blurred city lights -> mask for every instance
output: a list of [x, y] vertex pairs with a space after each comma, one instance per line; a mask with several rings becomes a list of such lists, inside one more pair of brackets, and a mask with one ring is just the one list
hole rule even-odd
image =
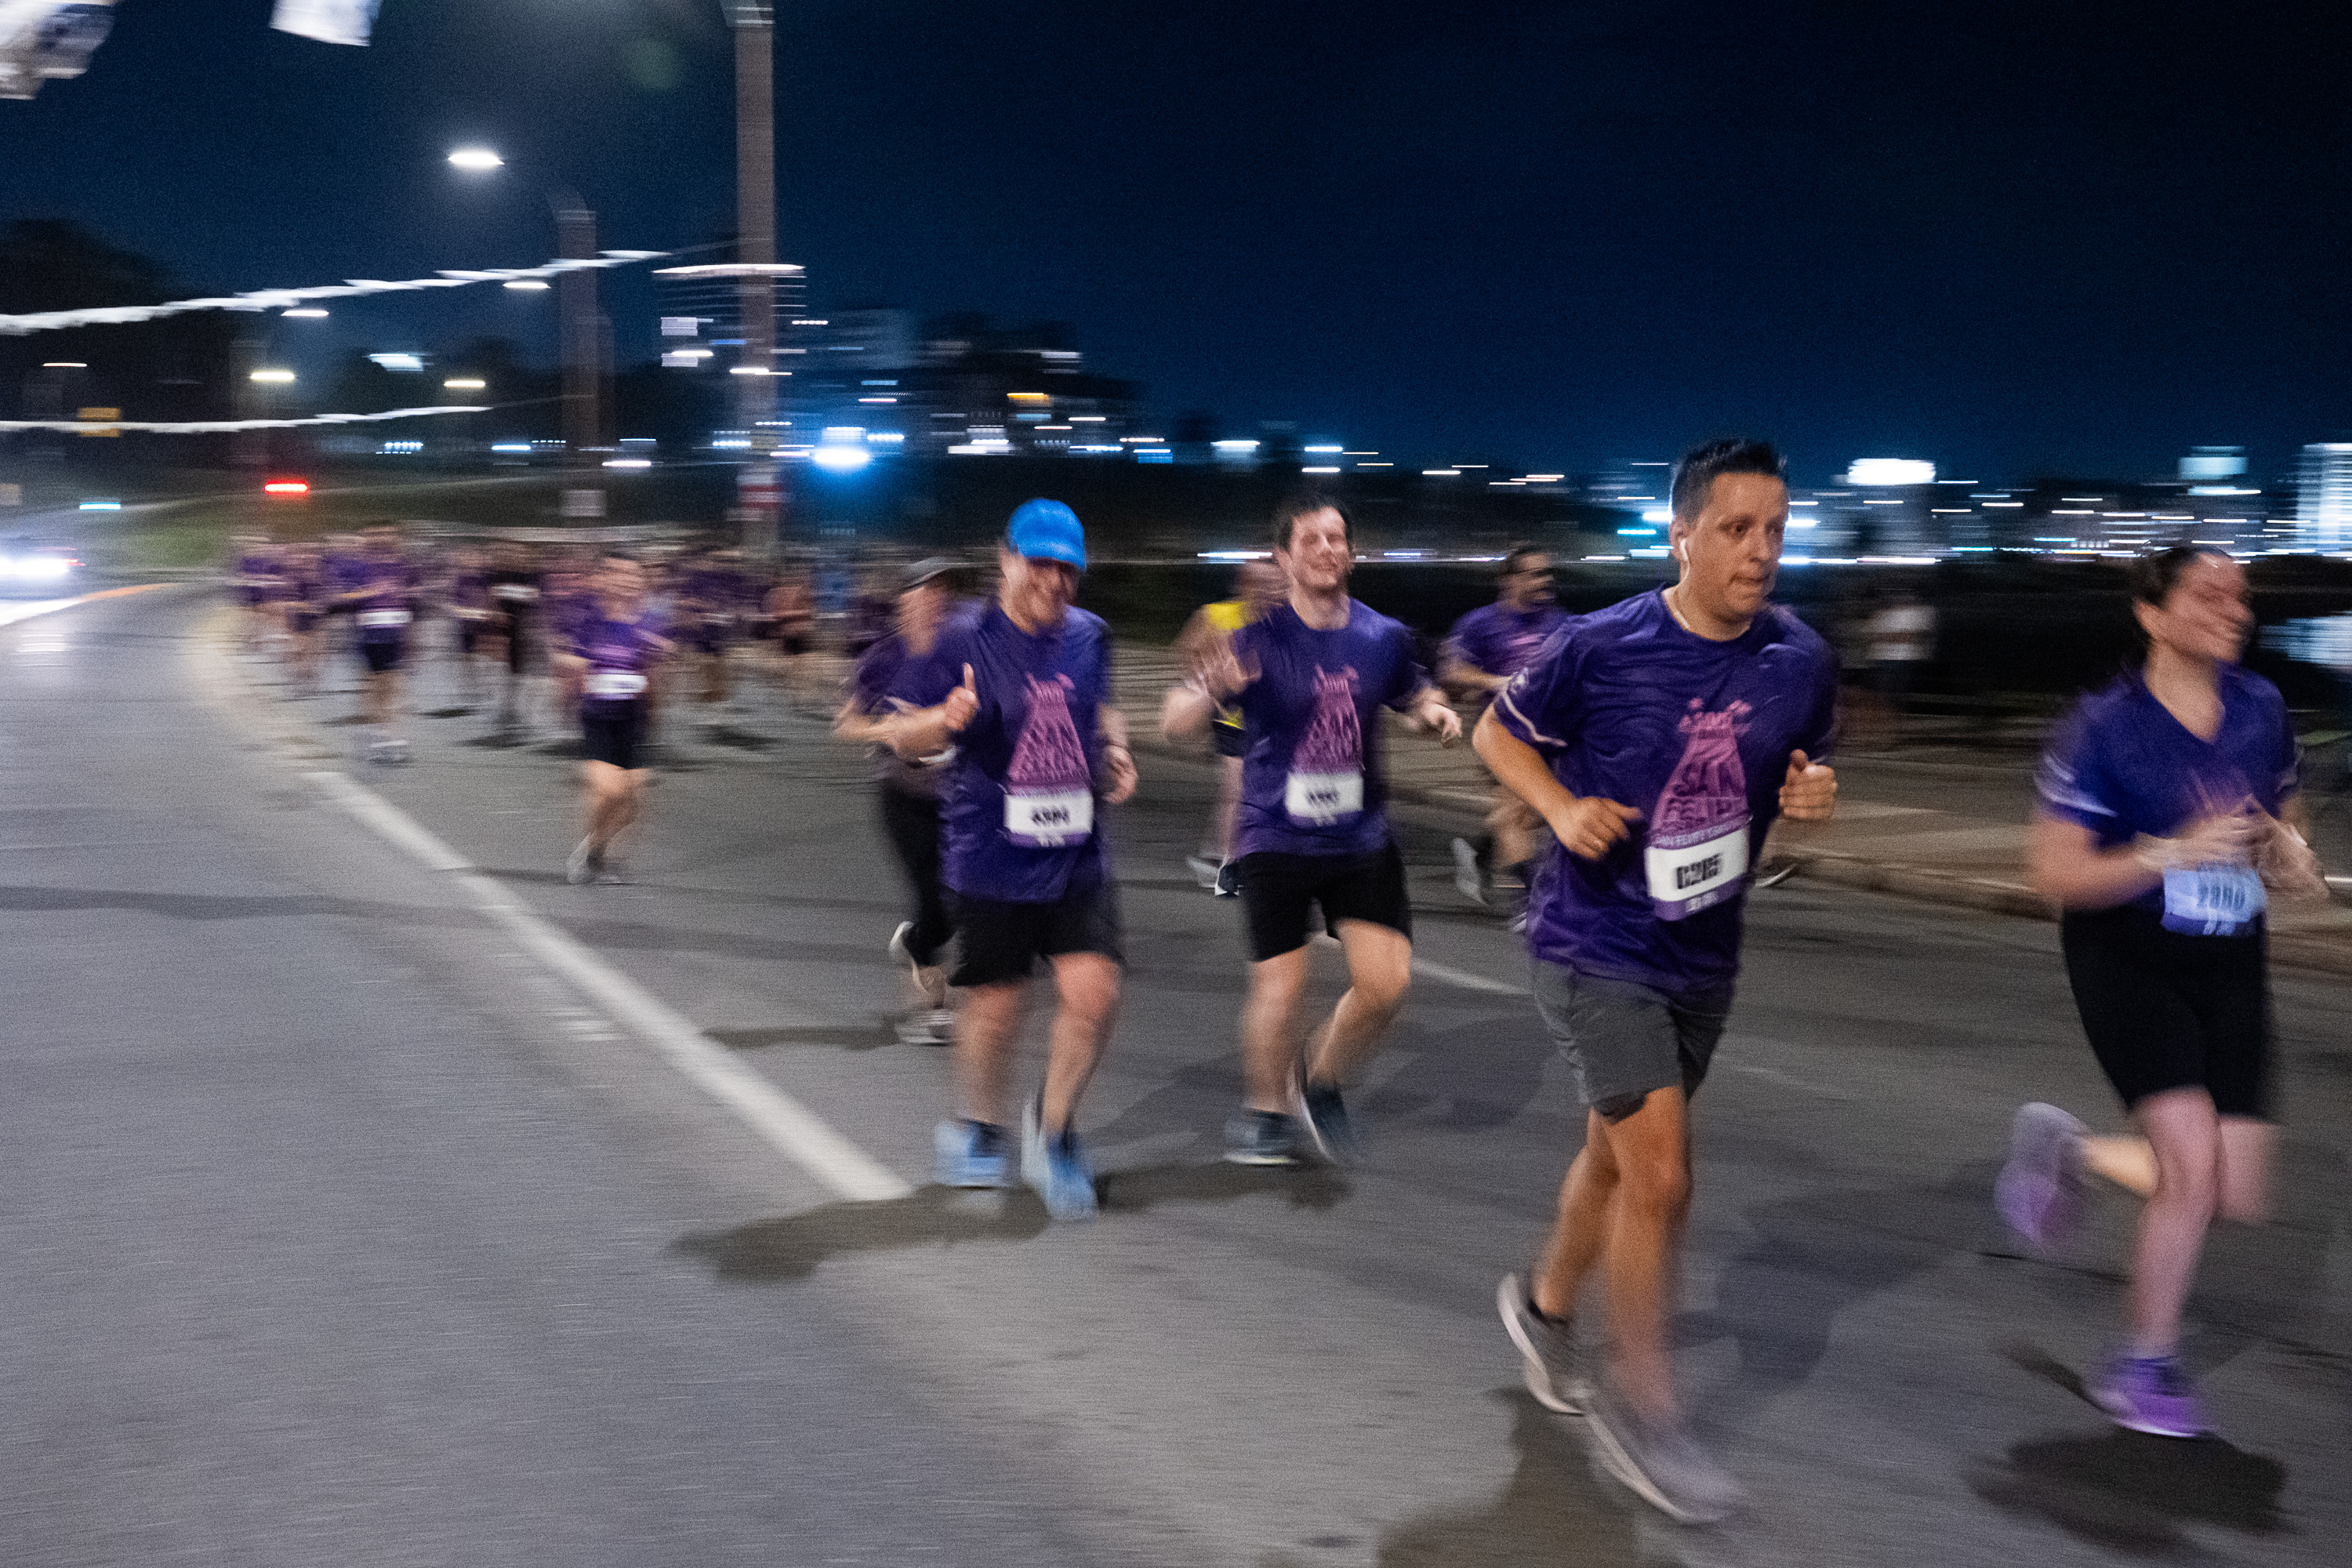
[[447, 162], [456, 168], [471, 173], [487, 173], [504, 166], [504, 159], [492, 150], [483, 147], [464, 147], [454, 150], [447, 154]]
[[262, 368], [250, 371], [248, 379], [256, 383], [279, 384], [293, 383], [297, 379], [295, 373], [289, 370], [270, 368]]
[[1919, 460], [1891, 458], [1854, 459], [1844, 476], [1844, 483], [1857, 487], [1884, 487], [1925, 485], [1935, 481], [1936, 470], [1933, 463]]
[[78, 510], [84, 511], [118, 511], [121, 510], [121, 503], [118, 500], [81, 500]]
[[424, 358], [415, 353], [389, 352], [368, 354], [368, 359], [384, 370], [404, 373], [421, 373], [425, 367]]
[[455, 390], [481, 390], [486, 388], [487, 383], [484, 379], [469, 377], [446, 378], [443, 384], [445, 389]]
[[41, 368], [64, 368], [81, 369], [88, 368], [86, 362], [44, 362]]
[[871, 453], [863, 446], [824, 444], [817, 447], [810, 455], [810, 461], [818, 467], [833, 472], [847, 472], [864, 468], [872, 461]]
[[299, 307], [286, 310], [281, 312], [282, 317], [293, 319], [327, 319], [331, 313], [325, 309], [311, 307]]
[[650, 459], [639, 458], [616, 458], [604, 460], [602, 466], [607, 469], [630, 471], [649, 469], [653, 466]]
[[287, 497], [307, 495], [310, 489], [307, 481], [297, 479], [275, 479], [266, 482], [262, 488], [265, 493], [274, 496]]
[[506, 289], [517, 291], [546, 291], [551, 286], [545, 281], [539, 279], [509, 279], [502, 285]]

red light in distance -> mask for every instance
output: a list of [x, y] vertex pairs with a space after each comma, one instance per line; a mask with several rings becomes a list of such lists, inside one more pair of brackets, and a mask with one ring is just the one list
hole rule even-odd
[[265, 493], [278, 496], [299, 496], [309, 494], [310, 487], [307, 481], [296, 479], [281, 479], [266, 482], [263, 488]]

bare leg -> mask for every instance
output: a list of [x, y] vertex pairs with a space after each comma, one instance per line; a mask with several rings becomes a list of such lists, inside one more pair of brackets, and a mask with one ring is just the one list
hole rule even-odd
[[1612, 1199], [1603, 1265], [1614, 1343], [1614, 1373], [1617, 1388], [1639, 1415], [1654, 1425], [1671, 1424], [1678, 1415], [1669, 1353], [1669, 1325], [1676, 1297], [1678, 1254], [1691, 1192], [1686, 1107], [1679, 1087], [1652, 1091], [1641, 1108], [1619, 1122], [1603, 1124], [1618, 1177]]
[[2271, 1178], [2276, 1131], [2274, 1124], [2251, 1117], [2223, 1116], [2219, 1119], [2221, 1155], [2217, 1208], [2221, 1216], [2235, 1223], [2258, 1224], [2269, 1219]]
[[955, 1029], [954, 1057], [964, 1115], [971, 1120], [1008, 1126], [1011, 1119], [1010, 1071], [1025, 1008], [1026, 979], [1017, 979], [972, 987], [966, 992]]
[[1071, 1126], [1079, 1100], [1100, 1058], [1117, 1014], [1121, 981], [1120, 966], [1104, 955], [1085, 952], [1058, 955], [1051, 961], [1060, 1002], [1050, 1037], [1049, 1058], [1043, 1093], [1041, 1123], [1050, 1136]]
[[1211, 851], [1220, 859], [1230, 858], [1233, 852], [1244, 763], [1239, 758], [1219, 757], [1218, 795], [1213, 814]]
[[1530, 1288], [1537, 1307], [1548, 1316], [1564, 1320], [1572, 1315], [1585, 1280], [1605, 1251], [1619, 1174], [1606, 1133], [1606, 1125], [1596, 1112], [1589, 1111], [1585, 1145], [1570, 1163], [1560, 1190], [1555, 1226], [1540, 1258]]
[[1336, 1083], [1379, 1042], [1398, 1012], [1411, 981], [1411, 939], [1394, 929], [1366, 921], [1342, 920], [1337, 932], [1349, 965], [1350, 984], [1307, 1055], [1308, 1077], [1320, 1083]]
[[1288, 1112], [1293, 1080], [1300, 1059], [1297, 1017], [1309, 972], [1309, 946], [1304, 945], [1293, 952], [1252, 963], [1250, 985], [1242, 1016], [1245, 1102], [1250, 1109], [1272, 1112]]
[[2221, 1150], [2219, 1122], [2210, 1097], [2202, 1089], [2166, 1090], [2140, 1101], [2134, 1113], [2154, 1151], [2158, 1181], [2141, 1213], [2130, 1293], [2130, 1326], [2137, 1355], [2169, 1353], [2178, 1342], [2180, 1314], [2193, 1281], [2205, 1236], [2216, 1208]]
[[2083, 1140], [2083, 1157], [2086, 1170], [2144, 1199], [2156, 1190], [2158, 1173], [2154, 1152], [2146, 1139], [2138, 1136], [2093, 1136]]

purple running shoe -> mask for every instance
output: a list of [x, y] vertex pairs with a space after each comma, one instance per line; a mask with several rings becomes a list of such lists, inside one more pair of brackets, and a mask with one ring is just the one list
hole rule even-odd
[[2013, 1119], [2011, 1154], [1996, 1182], [1995, 1205], [2001, 1218], [2039, 1253], [2047, 1254], [2063, 1246], [2080, 1219], [2084, 1208], [2084, 1188], [2082, 1141], [2088, 1131], [2081, 1121], [2055, 1106], [2036, 1102], [2021, 1106]]
[[2120, 1427], [2167, 1437], [2194, 1437], [2208, 1431], [2194, 1389], [2175, 1355], [2139, 1359], [2119, 1351], [2108, 1357], [2089, 1387], [2091, 1397]]

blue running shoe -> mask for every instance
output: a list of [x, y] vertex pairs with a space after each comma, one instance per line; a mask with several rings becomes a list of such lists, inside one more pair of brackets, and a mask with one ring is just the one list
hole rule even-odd
[[968, 1189], [1000, 1189], [1010, 1184], [1004, 1130], [994, 1124], [964, 1120], [940, 1121], [935, 1130], [936, 1180], [942, 1186]]
[[1226, 1163], [1257, 1166], [1294, 1166], [1300, 1163], [1298, 1133], [1293, 1118], [1287, 1114], [1243, 1108], [1226, 1125], [1226, 1148], [1223, 1157]]
[[1098, 1210], [1094, 1172], [1073, 1129], [1066, 1129], [1049, 1141], [1043, 1131], [1040, 1101], [1033, 1101], [1024, 1113], [1022, 1173], [1024, 1183], [1038, 1192], [1052, 1217], [1064, 1222], [1091, 1218]]
[[1338, 1166], [1355, 1166], [1360, 1160], [1362, 1147], [1336, 1084], [1317, 1084], [1302, 1078], [1295, 1085], [1294, 1117], [1322, 1159]]

